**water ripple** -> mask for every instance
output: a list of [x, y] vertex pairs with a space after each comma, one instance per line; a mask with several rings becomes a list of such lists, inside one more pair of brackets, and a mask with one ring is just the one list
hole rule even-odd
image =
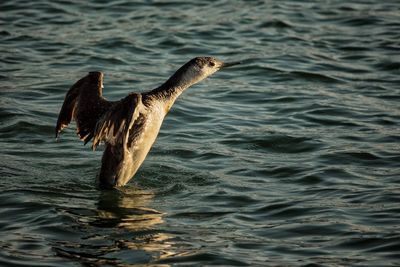
[[[37, 266], [123, 266], [218, 265], [243, 266], [396, 266], [399, 260], [399, 142], [400, 138], [399, 83], [399, 4], [395, 1], [330, 1], [323, 4], [316, 1], [239, 1], [234, 3], [224, 0], [207, 2], [153, 1], [23, 1], [1, 1], [0, 32], [1, 71], [0, 110], [0, 189], [0, 265]], [[97, 70], [105, 72], [105, 96], [115, 101], [131, 91], [141, 92], [154, 88], [190, 58], [208, 54], [226, 60], [241, 60], [242, 65], [218, 73], [182, 94], [166, 119], [154, 147], [133, 181], [124, 189], [105, 192], [97, 191], [95, 178], [101, 159], [101, 150], [93, 152], [78, 141], [71, 126], [56, 143], [54, 139], [54, 124], [67, 89], [88, 71]]]

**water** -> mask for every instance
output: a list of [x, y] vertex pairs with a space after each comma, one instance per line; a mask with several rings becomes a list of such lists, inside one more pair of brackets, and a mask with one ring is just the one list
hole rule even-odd
[[[400, 42], [400, 3], [396, 1], [220, 1], [48, 1], [1, 1], [0, 8], [0, 143], [0, 266], [207, 266], [400, 266], [400, 146]], [[243, 65], [216, 74], [185, 92], [177, 102], [166, 119], [156, 143], [135, 178], [120, 191], [101, 191], [96, 188], [95, 177], [98, 170], [102, 151], [93, 152], [78, 140], [72, 126], [65, 131], [57, 143], [53, 137], [56, 119], [67, 89], [89, 70], [105, 71], [105, 96], [116, 101], [131, 91], [142, 92], [157, 86], [189, 59], [200, 55], [210, 55], [225, 60], [243, 60]]]

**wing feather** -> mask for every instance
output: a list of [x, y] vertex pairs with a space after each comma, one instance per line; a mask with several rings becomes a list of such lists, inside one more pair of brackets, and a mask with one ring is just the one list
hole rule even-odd
[[55, 131], [57, 138], [62, 130], [67, 127], [71, 120], [75, 120], [77, 125], [77, 133], [81, 139], [86, 143], [93, 137], [94, 132], [97, 122], [102, 115], [111, 107], [113, 103], [106, 100], [102, 97], [103, 75], [101, 72], [90, 72], [89, 74], [79, 80], [71, 87], [67, 93], [60, 111]]
[[130, 129], [133, 127], [135, 120], [138, 119], [141, 101], [141, 94], [131, 93], [131, 94], [117, 102], [100, 118], [95, 128], [93, 142], [92, 147], [94, 151], [101, 142], [106, 142], [112, 144], [120, 143], [126, 146], [128, 139]]

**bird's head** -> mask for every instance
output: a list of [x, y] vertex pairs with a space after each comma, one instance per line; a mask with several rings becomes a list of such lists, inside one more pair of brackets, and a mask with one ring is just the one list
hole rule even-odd
[[233, 62], [229, 63], [223, 62], [215, 58], [211, 57], [197, 57], [192, 59], [181, 67], [170, 79], [168, 82], [172, 82], [173, 83], [178, 84], [183, 87], [188, 87], [196, 83], [197, 83], [211, 75], [217, 71], [223, 68], [233, 66], [241, 63], [239, 62]]
[[191, 60], [182, 67], [186, 67], [185, 75], [185, 79], [190, 80], [192, 84], [196, 83], [206, 78], [214, 73], [219, 70], [223, 68], [235, 65], [241, 63], [239, 62], [229, 63], [225, 63], [215, 58], [211, 57], [196, 57]]

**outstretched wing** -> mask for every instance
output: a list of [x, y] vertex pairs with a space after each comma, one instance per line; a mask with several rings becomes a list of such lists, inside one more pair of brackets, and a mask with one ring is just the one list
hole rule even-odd
[[116, 144], [121, 144], [126, 146], [129, 137], [130, 129], [133, 127], [134, 123], [139, 116], [141, 104], [142, 104], [141, 98], [141, 94], [131, 93], [126, 97], [117, 102], [106, 112], [104, 114], [97, 123], [94, 133], [94, 136], [92, 148], [95, 149], [100, 142], [104, 141], [113, 145]]
[[77, 127], [77, 133], [81, 139], [86, 143], [93, 137], [95, 128], [98, 121], [103, 115], [113, 104], [113, 103], [106, 100], [102, 97], [103, 79], [103, 73], [99, 72], [90, 72], [89, 74], [78, 81], [71, 87], [67, 93], [59, 115], [55, 131], [56, 133], [56, 138], [58, 137], [60, 132], [70, 123], [72, 119], [76, 121]]

